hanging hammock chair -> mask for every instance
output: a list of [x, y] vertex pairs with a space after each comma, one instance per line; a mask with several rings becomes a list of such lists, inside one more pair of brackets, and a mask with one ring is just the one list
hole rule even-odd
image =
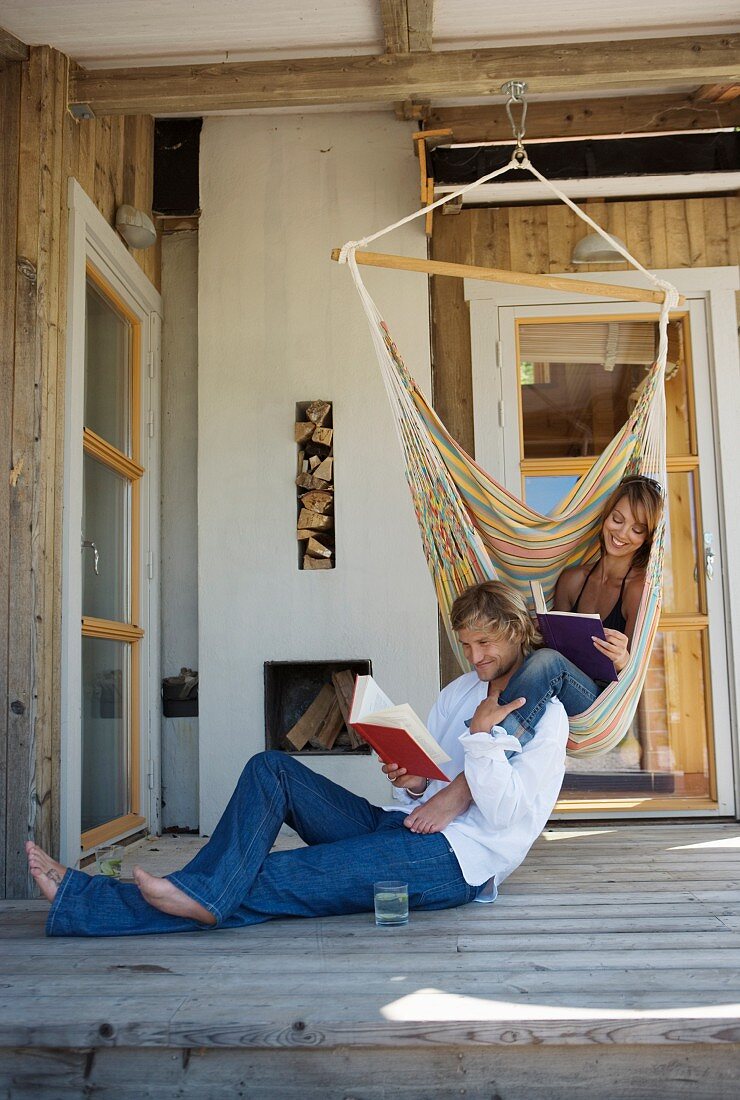
[[[449, 619], [453, 599], [473, 583], [498, 578], [514, 588], [532, 605], [529, 579], [540, 580], [549, 601], [562, 569], [598, 557], [601, 512], [607, 499], [623, 477], [638, 474], [657, 480], [665, 496], [666, 481], [665, 404], [664, 382], [668, 343], [667, 329], [669, 312], [680, 300], [674, 287], [645, 270], [628, 252], [532, 166], [517, 135], [517, 147], [510, 163], [369, 237], [346, 244], [335, 257], [349, 266], [367, 317], [403, 453], [408, 481], [425, 554], [448, 635], [462, 668], [467, 668]], [[657, 360], [648, 373], [631, 416], [584, 477], [549, 516], [535, 512], [489, 475], [453, 440], [411, 377], [386, 325], [360, 277], [358, 263], [372, 263], [376, 266], [411, 266], [357, 251], [377, 238], [511, 169], [528, 170], [648, 278], [660, 293], [631, 290], [642, 298], [661, 301]], [[629, 731], [643, 686], [660, 615], [665, 513], [655, 531], [627, 666], [586, 712], [570, 718], [569, 754], [575, 756], [601, 755], [613, 749]], [[485, 271], [481, 277], [536, 284], [539, 277]], [[612, 297], [628, 297], [628, 288], [611, 288]], [[433, 262], [417, 261], [420, 271], [433, 269]], [[548, 277], [550, 285], [558, 281], [573, 288], [576, 284]], [[591, 294], [599, 294], [599, 284], [592, 284]]]

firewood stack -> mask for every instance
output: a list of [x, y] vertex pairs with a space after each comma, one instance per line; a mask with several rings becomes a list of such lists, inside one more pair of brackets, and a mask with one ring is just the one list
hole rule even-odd
[[313, 570], [335, 568], [332, 403], [321, 399], [298, 405], [295, 438], [298, 450], [296, 483], [298, 491], [297, 537], [301, 545], [300, 568]]
[[352, 751], [360, 748], [367, 749], [367, 744], [348, 722], [354, 689], [354, 674], [349, 670], [342, 670], [332, 674], [332, 682], [324, 685], [306, 711], [285, 736], [285, 750], [292, 752], [341, 750]]

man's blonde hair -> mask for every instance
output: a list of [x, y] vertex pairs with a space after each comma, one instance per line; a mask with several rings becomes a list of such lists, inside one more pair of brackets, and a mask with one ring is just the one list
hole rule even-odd
[[486, 581], [470, 587], [455, 600], [451, 609], [451, 625], [456, 632], [465, 629], [481, 630], [503, 638], [508, 642], [521, 645], [525, 656], [541, 643], [541, 637], [522, 598], [512, 589], [500, 581]]

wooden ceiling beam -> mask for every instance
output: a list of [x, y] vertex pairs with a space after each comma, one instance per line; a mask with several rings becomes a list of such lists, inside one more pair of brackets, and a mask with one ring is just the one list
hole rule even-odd
[[408, 14], [407, 0], [380, 0], [381, 17], [382, 21], [385, 49], [387, 54], [404, 54], [409, 52]]
[[[553, 138], [564, 139], [588, 136], [663, 132], [671, 130], [701, 130], [740, 126], [740, 99], [715, 102], [701, 102], [697, 92], [644, 96], [531, 102], [527, 118], [527, 138]], [[488, 142], [512, 140], [511, 126], [503, 105], [432, 108], [424, 127], [432, 130], [452, 128], [454, 142]]]
[[310, 58], [295, 60], [82, 71], [70, 75], [70, 105], [87, 104], [98, 114], [154, 114], [218, 112], [251, 108], [345, 104], [351, 102], [392, 102], [405, 99], [497, 95], [504, 80], [514, 78], [526, 79], [531, 93], [556, 93], [628, 88], [681, 81], [702, 84], [731, 83], [739, 78], [740, 35], [714, 35], [654, 39], [419, 53]]
[[[381, 12], [386, 53], [397, 55], [413, 52], [429, 52], [432, 48], [434, 9], [434, 0], [380, 0]], [[428, 116], [430, 105], [429, 100], [407, 99], [394, 105], [396, 115], [399, 119], [410, 120], [422, 120]]]
[[25, 61], [29, 59], [30, 54], [29, 47], [8, 31], [0, 27], [0, 60], [11, 61]]
[[395, 54], [403, 54], [411, 52], [429, 52], [432, 48], [434, 9], [434, 0], [380, 0], [380, 5], [386, 53]]
[[696, 93], [696, 98], [701, 101], [714, 103], [723, 102], [730, 102], [740, 97], [740, 84], [734, 84], [726, 85], [716, 84], [714, 85], [707, 85], [698, 89]]
[[407, 0], [407, 11], [409, 48], [409, 52], [428, 52], [432, 50], [434, 12], [434, 0]]

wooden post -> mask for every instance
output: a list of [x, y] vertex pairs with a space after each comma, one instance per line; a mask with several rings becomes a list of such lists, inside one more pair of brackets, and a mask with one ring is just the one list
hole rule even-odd
[[[0, 790], [7, 794], [0, 808], [0, 896], [28, 897], [30, 883], [23, 844], [29, 837], [58, 855], [61, 695], [61, 521], [64, 439], [64, 378], [67, 260], [67, 178], [78, 178], [92, 199], [107, 210], [133, 180], [136, 206], [150, 206], [153, 123], [151, 119], [116, 122], [116, 143], [99, 119], [79, 124], [67, 113], [67, 57], [47, 46], [29, 48], [27, 61], [5, 61], [0, 70], [0, 112], [4, 128], [0, 160], [0, 270], [4, 292], [0, 297], [0, 352], [4, 368], [0, 382], [0, 444], [8, 473], [0, 482], [0, 599], [10, 612], [0, 628], [0, 697], [7, 701], [0, 719]], [[135, 260], [151, 275], [154, 249]]]
[[[420, 174], [420, 194], [422, 206], [432, 205], [434, 198], [434, 181], [428, 170], [428, 151], [448, 139], [452, 139], [453, 132], [450, 128], [434, 129], [428, 129], [420, 131], [412, 135], [415, 152], [419, 160]], [[433, 211], [428, 211], [425, 217], [425, 235], [431, 238], [433, 229]], [[444, 210], [444, 206], [439, 209]]]
[[[0, 444], [3, 468], [11, 473], [0, 479], [0, 599], [3, 609], [9, 609], [9, 533], [10, 528], [13, 472], [12, 451], [13, 395], [15, 327], [16, 248], [18, 194], [21, 64], [8, 62], [0, 67], [0, 115], [3, 119], [4, 133], [0, 148], [0, 176], [4, 181], [0, 194], [0, 284], [6, 290], [0, 297], [0, 360], [9, 367], [0, 371]], [[0, 715], [0, 789], [3, 793], [3, 805], [0, 809], [0, 897], [5, 895], [7, 788], [6, 771], [10, 714], [8, 690], [8, 657], [9, 623], [4, 620], [0, 625], [0, 699], [4, 700]]]

